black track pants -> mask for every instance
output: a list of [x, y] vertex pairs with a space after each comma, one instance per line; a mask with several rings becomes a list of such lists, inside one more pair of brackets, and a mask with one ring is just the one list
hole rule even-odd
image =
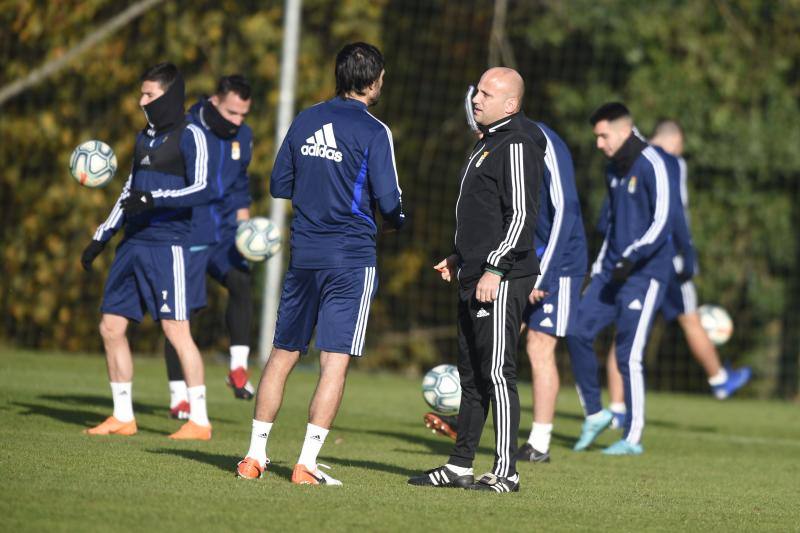
[[475, 287], [459, 288], [458, 327], [458, 367], [462, 390], [461, 404], [458, 419], [458, 437], [448, 463], [459, 466], [471, 467], [491, 403], [495, 434], [495, 459], [492, 471], [495, 475], [506, 477], [513, 476], [516, 472], [514, 455], [516, 451], [520, 413], [519, 399], [516, 384], [516, 349], [519, 338], [523, 311], [535, 281], [534, 276], [501, 282], [497, 299], [494, 303], [482, 304], [475, 299]]

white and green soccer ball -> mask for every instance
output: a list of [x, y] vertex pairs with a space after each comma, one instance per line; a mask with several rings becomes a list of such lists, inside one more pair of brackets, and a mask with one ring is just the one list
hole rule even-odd
[[257, 262], [263, 261], [271, 257], [280, 250], [282, 244], [281, 240], [280, 231], [274, 223], [265, 217], [254, 217], [241, 223], [237, 229], [235, 241], [238, 250], [244, 258], [250, 261]]
[[461, 395], [461, 388], [459, 374], [456, 366], [449, 364], [443, 364], [435, 367], [427, 372], [423, 378], [422, 389], [423, 397], [430, 407], [437, 412], [446, 415], [456, 414], [459, 410]]
[[718, 346], [727, 342], [732, 335], [734, 327], [731, 317], [725, 309], [721, 307], [713, 305], [703, 305], [698, 308], [698, 312], [701, 324], [705, 330], [712, 343]]
[[72, 175], [81, 185], [92, 188], [103, 187], [111, 181], [117, 169], [117, 159], [111, 147], [102, 141], [91, 140], [82, 143], [73, 150], [70, 159], [70, 171]]

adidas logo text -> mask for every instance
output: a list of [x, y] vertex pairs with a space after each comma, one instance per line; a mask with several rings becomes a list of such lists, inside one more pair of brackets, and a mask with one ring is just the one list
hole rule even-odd
[[302, 155], [319, 157], [338, 162], [342, 162], [343, 154], [337, 148], [332, 123], [328, 123], [316, 131], [314, 135], [306, 139], [306, 144], [302, 146], [300, 151]]

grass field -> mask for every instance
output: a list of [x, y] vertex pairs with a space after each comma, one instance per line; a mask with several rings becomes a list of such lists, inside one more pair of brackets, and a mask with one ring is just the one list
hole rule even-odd
[[[292, 486], [288, 480], [304, 434], [306, 406], [317, 377], [312, 369], [299, 369], [290, 380], [282, 413], [272, 433], [269, 452], [274, 464], [265, 478], [255, 482], [234, 479], [233, 468], [248, 446], [252, 404], [235, 400], [223, 384], [224, 367], [210, 365], [207, 370], [214, 439], [207, 443], [171, 442], [165, 437], [179, 425], [166, 417], [168, 397], [162, 360], [137, 359], [134, 399], [140, 433], [133, 437], [88, 437], [80, 431], [111, 413], [111, 402], [102, 357], [54, 355], [0, 350], [0, 531], [160, 531], [173, 530], [260, 531], [265, 530], [366, 531], [542, 531], [585, 530], [800, 531], [800, 410], [793, 404], [736, 399], [723, 403], [704, 396], [649, 394], [644, 456], [617, 458], [601, 456], [597, 448], [580, 455], [569, 450], [582, 419], [573, 388], [565, 388], [560, 398], [550, 465], [520, 464], [521, 493], [501, 495], [406, 486], [406, 477], [443, 462], [451, 442], [429, 434], [421, 424], [424, 408], [417, 379], [352, 372], [342, 410], [320, 458], [346, 486], [338, 488]], [[492, 430], [485, 432], [475, 471], [481, 472], [491, 467]], [[522, 384], [523, 420], [519, 438], [524, 439], [530, 424], [529, 385]], [[599, 445], [609, 444], [619, 437], [610, 431], [600, 437]]]

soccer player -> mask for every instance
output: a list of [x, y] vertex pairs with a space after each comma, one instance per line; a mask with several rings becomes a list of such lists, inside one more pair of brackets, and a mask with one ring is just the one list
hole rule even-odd
[[[218, 146], [221, 156], [221, 164], [213, 170], [212, 179], [218, 186], [208, 204], [193, 207], [191, 234], [188, 241], [191, 258], [189, 262], [187, 276], [190, 297], [189, 312], [206, 306], [206, 273], [228, 290], [226, 322], [230, 338], [230, 370], [227, 380], [236, 398], [251, 399], [254, 391], [247, 374], [250, 330], [252, 315], [251, 276], [249, 264], [236, 249], [235, 240], [237, 224], [250, 218], [249, 207], [251, 203], [247, 170], [252, 156], [252, 130], [244, 123], [251, 106], [251, 86], [241, 74], [220, 77], [215, 94], [209, 98], [202, 98], [191, 108], [187, 118], [191, 123], [204, 131], [209, 139]], [[170, 394], [170, 413], [173, 418], [189, 418], [189, 405], [186, 385], [177, 352], [169, 341], [165, 339], [165, 353]]]
[[[530, 133], [530, 123], [521, 111], [524, 83], [517, 71], [506, 68], [491, 68], [482, 75], [474, 100], [474, 117], [483, 135], [470, 154], [462, 171], [459, 197], [456, 204], [455, 252], [434, 267], [445, 281], [459, 279], [458, 328], [459, 345], [458, 366], [462, 391], [456, 442], [447, 463], [408, 480], [408, 484], [441, 487], [458, 487], [502, 493], [518, 492], [520, 479], [516, 469], [516, 442], [519, 425], [519, 400], [516, 384], [516, 351], [523, 311], [539, 270], [534, 245], [537, 199], [543, 175], [545, 143], [539, 145]], [[492, 470], [474, 482], [473, 462], [490, 404], [493, 410], [495, 437], [495, 458]]]
[[612, 412], [602, 408], [597, 360], [592, 344], [598, 333], [612, 323], [616, 326], [617, 363], [623, 378], [624, 395], [627, 412], [622, 439], [604, 450], [608, 455], [634, 455], [642, 453], [641, 439], [644, 426], [644, 381], [642, 360], [655, 312], [660, 306], [671, 274], [674, 249], [671, 238], [672, 228], [669, 180], [665, 163], [659, 152], [636, 135], [631, 114], [622, 103], [614, 102], [602, 105], [590, 117], [598, 148], [610, 159], [605, 176], [608, 194], [605, 206], [606, 230], [602, 247], [592, 268], [592, 278], [580, 301], [575, 329], [567, 338], [574, 373], [579, 394], [586, 416], [581, 435], [573, 449], [577, 451], [585, 450], [612, 421]]
[[[587, 264], [587, 247], [580, 206], [574, 179], [574, 168], [568, 147], [556, 133], [543, 123], [530, 121], [530, 133], [536, 138], [544, 138], [546, 144], [544, 178], [539, 196], [540, 200], [534, 241], [541, 272], [528, 298], [529, 302], [523, 316], [523, 326], [527, 327], [526, 352], [531, 363], [533, 376], [532, 389], [534, 412], [533, 426], [526, 443], [517, 452], [517, 460], [541, 463], [550, 461], [549, 450], [559, 384], [559, 377], [555, 359], [555, 350], [559, 336], [563, 338], [574, 321]], [[425, 416], [426, 425], [437, 433], [457, 438], [457, 418], [428, 412]]]
[[189, 420], [170, 439], [210, 440], [212, 428], [207, 415], [203, 361], [190, 333], [186, 287], [187, 250], [184, 244], [191, 228], [192, 207], [208, 202], [209, 188], [209, 169], [215, 169], [219, 159], [216, 147], [208, 143], [204, 130], [186, 122], [184, 115], [184, 81], [178, 69], [170, 63], [161, 63], [147, 70], [142, 76], [140, 103], [148, 124], [136, 139], [133, 169], [109, 217], [97, 230], [81, 257], [82, 266], [87, 270], [117, 230], [125, 224], [125, 237], [118, 247], [104, 289], [100, 330], [105, 347], [114, 407], [113, 415], [96, 427], [86, 430], [91, 435], [132, 435], [138, 432], [132, 406], [133, 363], [126, 332], [129, 320], [140, 322], [145, 309], [161, 324], [165, 335], [176, 349], [186, 380], [191, 413]]
[[266, 449], [268, 438], [282, 401], [287, 377], [308, 345], [316, 327], [316, 346], [320, 349], [320, 377], [310, 405], [306, 436], [291, 478], [294, 484], [341, 485], [339, 481], [319, 469], [317, 458], [341, 403], [350, 358], [362, 356], [370, 306], [377, 288], [375, 240], [378, 229], [374, 209], [376, 205], [383, 216], [384, 229], [399, 229], [405, 221], [395, 162], [392, 136], [389, 128], [368, 112], [368, 107], [376, 104], [381, 93], [384, 73], [384, 58], [376, 47], [360, 42], [346, 45], [336, 56], [336, 96], [301, 112], [294, 120], [278, 153], [271, 177], [270, 188], [273, 197], [291, 199], [294, 211], [292, 223], [290, 265], [284, 281], [271, 355], [263, 371], [257, 392], [250, 446], [245, 458], [236, 466], [237, 477], [260, 478], [269, 462]]
[[[719, 399], [726, 399], [749, 381], [752, 370], [747, 366], [737, 369], [722, 366], [716, 349], [701, 324], [697, 309], [696, 289], [692, 279], [695, 273], [696, 254], [689, 230], [688, 195], [686, 163], [683, 157], [684, 136], [681, 126], [673, 120], [662, 120], [655, 128], [650, 144], [657, 148], [668, 167], [671, 186], [671, 196], [675, 202], [673, 240], [679, 252], [673, 261], [673, 267], [663, 303], [660, 310], [667, 321], [677, 320], [683, 330], [692, 354], [705, 371], [713, 394]], [[613, 345], [608, 357], [607, 367], [610, 401], [609, 408], [614, 415], [614, 425], [621, 427], [625, 414], [622, 379], [617, 368]]]

